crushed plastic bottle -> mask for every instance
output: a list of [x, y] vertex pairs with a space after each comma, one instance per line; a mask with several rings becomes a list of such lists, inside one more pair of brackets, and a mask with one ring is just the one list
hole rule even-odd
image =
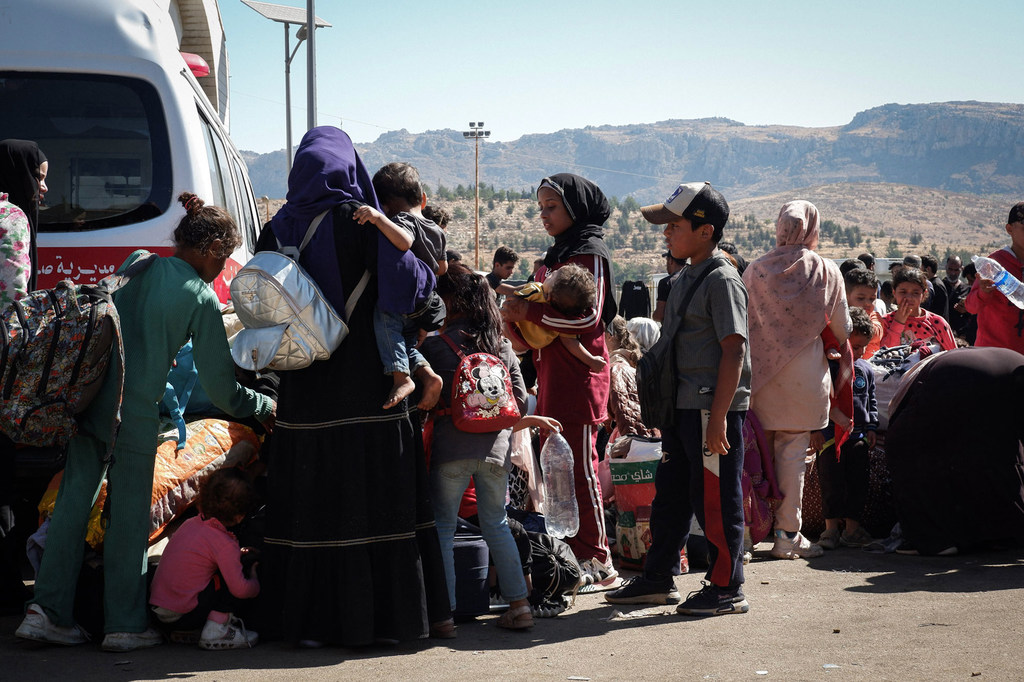
[[992, 280], [999, 291], [1004, 294], [1009, 301], [1020, 309], [1024, 310], [1024, 284], [1014, 276], [1003, 268], [1003, 266], [993, 259], [979, 256], [973, 256], [972, 260], [976, 267], [978, 275], [984, 279]]
[[545, 493], [544, 500], [545, 522], [547, 533], [556, 538], [570, 537], [576, 535], [579, 529], [579, 513], [575, 493], [573, 466], [573, 453], [567, 441], [559, 433], [552, 433], [547, 439], [541, 451], [540, 458]]

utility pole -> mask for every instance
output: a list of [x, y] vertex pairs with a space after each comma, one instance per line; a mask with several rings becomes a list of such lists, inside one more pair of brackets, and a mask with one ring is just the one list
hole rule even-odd
[[474, 140], [475, 144], [475, 207], [474, 211], [475, 229], [475, 257], [474, 262], [475, 266], [475, 270], [480, 270], [479, 237], [479, 144], [481, 139], [487, 139], [490, 135], [490, 130], [483, 130], [484, 122], [469, 122], [470, 131], [463, 131], [464, 138]]

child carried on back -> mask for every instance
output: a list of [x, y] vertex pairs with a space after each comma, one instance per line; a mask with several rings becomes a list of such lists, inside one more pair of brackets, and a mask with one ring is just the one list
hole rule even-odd
[[227, 529], [241, 522], [254, 505], [255, 495], [251, 484], [240, 470], [232, 468], [214, 471], [201, 485], [199, 505], [200, 514], [185, 521], [171, 538], [162, 556], [152, 583], [150, 602], [153, 613], [166, 630], [171, 631], [171, 641], [195, 641], [195, 633], [202, 627], [198, 640], [199, 647], [210, 650], [248, 648], [258, 643], [258, 633], [246, 629], [240, 618], [233, 615], [245, 600], [255, 598], [260, 590], [254, 562], [246, 572], [242, 559], [250, 550], [240, 548], [237, 538]]
[[[443, 229], [423, 215], [422, 209], [426, 204], [426, 196], [422, 189], [417, 170], [411, 164], [395, 162], [386, 165], [377, 171], [372, 181], [382, 212], [368, 205], [361, 206], [352, 215], [359, 224], [372, 223], [400, 251], [412, 251], [437, 277], [447, 272], [446, 235]], [[424, 385], [419, 407], [426, 410], [432, 408], [440, 395], [442, 382], [415, 346], [422, 312], [439, 300], [434, 293], [411, 314], [404, 316], [385, 312], [378, 306], [374, 312], [374, 329], [384, 372], [393, 376], [394, 384], [383, 406], [385, 410], [394, 407], [413, 392], [415, 385], [409, 373], [415, 373]]]
[[[581, 266], [571, 263], [562, 266], [547, 277], [543, 283], [529, 282], [517, 288], [515, 295], [528, 301], [546, 303], [560, 314], [568, 318], [579, 317], [595, 305], [597, 293], [593, 274]], [[578, 359], [594, 372], [600, 372], [607, 364], [603, 358], [593, 355], [581, 344], [578, 336], [559, 333], [525, 320], [515, 323], [524, 339], [533, 349], [545, 348], [557, 338], [571, 355]]]

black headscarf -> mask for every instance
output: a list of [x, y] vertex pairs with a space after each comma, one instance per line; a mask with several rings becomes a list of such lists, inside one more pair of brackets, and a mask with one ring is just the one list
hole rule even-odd
[[608, 325], [617, 312], [614, 296], [611, 254], [603, 238], [602, 226], [609, 218], [611, 209], [605, 195], [596, 184], [578, 175], [566, 173], [561, 173], [544, 178], [538, 189], [546, 187], [558, 192], [573, 222], [572, 226], [557, 236], [553, 245], [547, 250], [544, 261], [549, 270], [575, 256], [585, 254], [594, 254], [604, 259], [607, 264], [608, 270], [605, 286], [604, 306], [602, 312], [602, 320]]
[[35, 290], [37, 262], [36, 254], [39, 194], [39, 168], [47, 159], [35, 142], [17, 139], [7, 139], [0, 142], [0, 192], [6, 192], [10, 202], [22, 209], [29, 221], [31, 245], [30, 249], [32, 266], [28, 290]]

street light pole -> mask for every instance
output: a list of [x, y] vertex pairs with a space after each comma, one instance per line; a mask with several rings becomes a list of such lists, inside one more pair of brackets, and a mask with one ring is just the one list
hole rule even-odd
[[307, 6], [306, 27], [308, 35], [307, 46], [307, 130], [312, 130], [316, 125], [317, 118], [316, 105], [317, 100], [316, 91], [316, 67], [315, 34], [316, 19], [315, 12], [315, 0], [307, 0]]
[[[284, 24], [285, 30], [286, 137], [286, 164], [290, 175], [292, 160], [292, 140], [290, 78], [290, 65], [303, 41], [307, 41], [308, 52], [307, 56], [308, 110], [307, 120], [309, 130], [316, 125], [315, 67], [314, 34], [313, 28], [331, 27], [331, 24], [315, 16], [314, 0], [307, 0], [307, 9], [302, 9], [252, 0], [240, 0], [245, 4], [267, 19]], [[289, 30], [291, 25], [299, 26], [296, 33], [297, 43], [293, 51], [290, 46]]]
[[470, 131], [464, 131], [463, 134], [466, 139], [473, 139], [475, 142], [475, 207], [474, 213], [475, 225], [475, 269], [480, 271], [479, 236], [479, 147], [480, 139], [484, 139], [490, 136], [490, 130], [483, 130], [484, 122], [469, 122]]
[[290, 50], [289, 23], [284, 23], [285, 37], [285, 72], [286, 90], [285, 94], [286, 98], [286, 158], [288, 175], [290, 174], [292, 163], [292, 133], [291, 110], [290, 81], [290, 65], [307, 34], [307, 30], [305, 25], [300, 26], [296, 34], [297, 42], [294, 50]]

